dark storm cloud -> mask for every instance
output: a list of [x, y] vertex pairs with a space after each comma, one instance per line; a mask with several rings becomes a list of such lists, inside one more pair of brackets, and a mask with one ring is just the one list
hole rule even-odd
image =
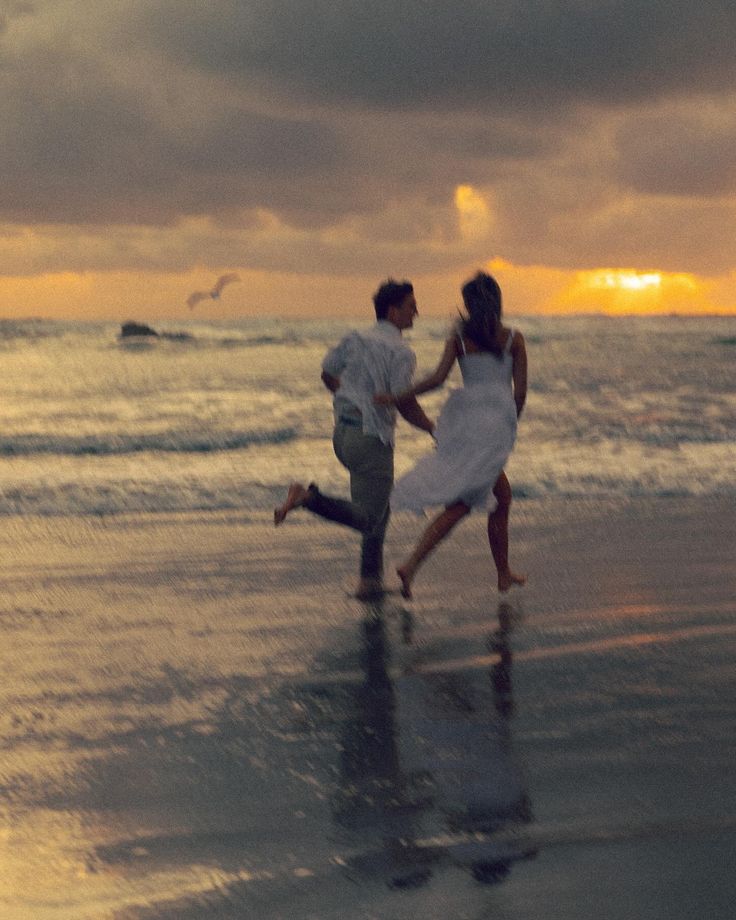
[[[98, 30], [104, 27], [104, 6], [99, 6], [101, 21], [74, 34], [74, 15], [51, 33], [52, 21], [39, 14], [38, 34], [20, 32], [25, 39], [22, 49], [11, 45], [12, 29], [6, 28], [4, 65], [1, 69], [0, 120], [3, 126], [3, 143], [0, 147], [0, 213], [9, 220], [164, 222], [185, 214], [208, 213], [259, 205], [272, 197], [282, 207], [307, 211], [311, 204], [309, 183], [332, 174], [341, 156], [338, 133], [323, 120], [252, 110], [236, 93], [214, 92], [196, 78], [182, 79], [174, 66], [118, 52]], [[45, 11], [67, 7], [51, 4]]]
[[[155, 265], [188, 263], [216, 251], [228, 265], [242, 254], [252, 268], [284, 264], [287, 246], [290, 270], [330, 272], [351, 260], [385, 259], [387, 246], [409, 264], [452, 263], [496, 254], [524, 263], [606, 265], [614, 253], [646, 254], [647, 240], [675, 240], [668, 263], [731, 266], [732, 250], [709, 251], [718, 222], [729, 218], [730, 201], [708, 211], [701, 200], [734, 193], [732, 97], [736, 83], [736, 8], [724, 0], [693, 4], [678, 0], [406, 0], [211, 0], [193, 3], [182, 0], [0, 0], [0, 171], [0, 222], [82, 225], [74, 259], [85, 259], [89, 227], [108, 235], [110, 225], [171, 225], [203, 216], [212, 228], [185, 239], [186, 258], [170, 256], [174, 242], [154, 252]], [[487, 219], [479, 231], [460, 226], [454, 198], [458, 185], [472, 185]], [[118, 231], [115, 265], [135, 264], [150, 237]], [[690, 246], [687, 231], [695, 212], [703, 231]], [[657, 195], [668, 198], [667, 209], [653, 207]], [[217, 249], [221, 231], [230, 249]], [[664, 243], [651, 250], [659, 259]]]
[[5, 182], [0, 187], [0, 209], [8, 219], [23, 220], [34, 218], [54, 222], [167, 222], [185, 214], [217, 213], [269, 203], [286, 210], [307, 210], [312, 202], [308, 190], [290, 183], [311, 180], [335, 159], [336, 143], [332, 134], [316, 125], [243, 114], [236, 119], [212, 120], [207, 129], [216, 140], [166, 135], [155, 129], [146, 135], [144, 115], [131, 119], [135, 130], [125, 134], [123, 117], [116, 118], [107, 108], [96, 116], [87, 108], [72, 122], [52, 116], [44, 123], [44, 141], [37, 144], [38, 132], [19, 133], [0, 157]]
[[491, 0], [377, 0], [248, 0], [216, 0], [191, 11], [176, 0], [140, 4], [140, 25], [175, 57], [185, 56], [202, 68], [247, 79], [264, 76], [300, 98], [313, 96], [379, 108], [456, 107], [502, 111], [510, 106], [535, 112], [581, 101], [624, 102], [667, 93], [718, 90], [736, 77], [736, 8], [724, 0], [708, 0], [694, 5], [690, 0]]
[[[0, 187], [0, 215], [9, 221], [165, 223], [186, 215], [211, 214], [222, 218], [255, 208], [270, 208], [298, 226], [316, 226], [379, 208], [385, 199], [405, 194], [450, 202], [459, 175], [466, 181], [486, 181], [490, 162], [538, 155], [554, 146], [558, 133], [552, 125], [544, 135], [505, 117], [468, 124], [424, 116], [409, 122], [321, 108], [315, 115], [296, 107], [270, 109], [235, 81], [223, 81], [144, 45], [151, 39], [139, 20], [135, 26], [142, 38], [137, 43], [119, 10], [83, 26], [72, 14], [84, 6], [64, 3], [45, 7], [70, 13], [59, 22], [39, 15], [39, 29], [29, 31], [24, 48], [7, 57], [0, 106], [6, 141], [0, 148], [0, 167], [6, 180]], [[122, 29], [124, 51], [114, 49], [109, 35], [118, 38]]]
[[664, 195], [713, 197], [736, 193], [736, 114], [715, 112], [704, 106], [699, 111], [674, 114], [660, 114], [631, 119], [617, 134], [616, 143], [619, 154], [619, 163], [616, 173], [625, 184], [639, 192]]

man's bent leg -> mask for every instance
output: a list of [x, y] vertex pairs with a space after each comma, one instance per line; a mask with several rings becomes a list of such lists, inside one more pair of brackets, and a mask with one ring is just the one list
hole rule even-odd
[[365, 533], [371, 526], [372, 522], [366, 518], [352, 502], [342, 499], [335, 498], [322, 493], [314, 486], [310, 486], [304, 505], [310, 511], [326, 519]]
[[[304, 504], [307, 509], [324, 518], [364, 533], [373, 526], [373, 521], [365, 515], [364, 510], [350, 501], [326, 495], [319, 491], [316, 486], [310, 485], [308, 496]], [[345, 426], [338, 424], [335, 429], [333, 437], [333, 446], [338, 460], [350, 471], [350, 465], [346, 462], [345, 441], [351, 434]], [[352, 458], [354, 451], [350, 450], [350, 455]]]
[[366, 435], [358, 428], [337, 424], [333, 441], [336, 456], [350, 473], [351, 502], [325, 495], [312, 486], [304, 503], [306, 508], [319, 516], [359, 531], [363, 534], [361, 553], [361, 579], [377, 581], [381, 580], [383, 564], [383, 545], [389, 517], [389, 500], [393, 483], [393, 448], [384, 444], [377, 437]]

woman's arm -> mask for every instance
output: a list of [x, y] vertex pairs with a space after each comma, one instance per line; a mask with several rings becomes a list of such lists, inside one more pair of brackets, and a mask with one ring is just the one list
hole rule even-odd
[[446, 342], [439, 364], [433, 373], [429, 375], [417, 384], [406, 394], [401, 394], [402, 397], [410, 394], [416, 396], [440, 387], [446, 380], [457, 356], [457, 339], [454, 333]]
[[421, 381], [405, 392], [395, 395], [383, 393], [374, 395], [374, 402], [380, 405], [398, 405], [405, 401], [409, 401], [418, 395], [440, 387], [447, 378], [457, 356], [457, 340], [454, 334], [446, 342], [439, 364], [435, 370]]
[[517, 418], [520, 416], [525, 404], [527, 392], [527, 357], [524, 339], [521, 333], [517, 332], [514, 337], [511, 347], [512, 362], [512, 379], [514, 400], [516, 405]]

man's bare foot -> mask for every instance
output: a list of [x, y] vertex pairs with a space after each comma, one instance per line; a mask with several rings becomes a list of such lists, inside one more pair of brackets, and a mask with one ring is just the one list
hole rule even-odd
[[285, 502], [274, 510], [274, 525], [277, 526], [283, 522], [289, 512], [295, 508], [300, 507], [304, 504], [309, 492], [301, 483], [292, 483], [289, 488]]
[[402, 566], [396, 569], [396, 572], [401, 582], [401, 596], [408, 600], [412, 599], [411, 585], [413, 578], [413, 574], [407, 566]]
[[384, 592], [383, 581], [379, 578], [361, 578], [356, 589], [355, 594], [356, 599], [363, 601], [368, 601], [375, 600], [383, 596]]
[[503, 593], [507, 592], [514, 585], [523, 586], [526, 582], [526, 576], [517, 574], [509, 570], [506, 573], [498, 575], [498, 590]]

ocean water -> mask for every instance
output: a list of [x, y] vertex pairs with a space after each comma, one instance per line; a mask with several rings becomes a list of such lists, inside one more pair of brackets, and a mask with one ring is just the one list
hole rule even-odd
[[[317, 479], [326, 490], [346, 491], [346, 476], [331, 452], [331, 399], [318, 380], [322, 355], [353, 323], [332, 320], [292, 321], [267, 318], [220, 323], [197, 321], [158, 324], [162, 338], [144, 342], [121, 341], [117, 324], [0, 320], [0, 514], [105, 515], [120, 512], [270, 508], [292, 478]], [[736, 317], [575, 317], [510, 317], [509, 322], [524, 331], [528, 345], [530, 390], [516, 449], [507, 469], [517, 498], [724, 495], [736, 495]], [[451, 319], [420, 318], [408, 337], [417, 354], [419, 375], [434, 367]], [[425, 435], [401, 422], [396, 459], [399, 474], [431, 447]], [[436, 414], [447, 396], [447, 387], [423, 399], [429, 414]], [[460, 385], [456, 369], [447, 386]]]

